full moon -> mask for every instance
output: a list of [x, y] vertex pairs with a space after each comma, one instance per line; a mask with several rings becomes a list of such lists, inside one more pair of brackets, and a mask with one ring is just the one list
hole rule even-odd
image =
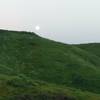
[[40, 30], [40, 26], [36, 26], [35, 28], [37, 31]]

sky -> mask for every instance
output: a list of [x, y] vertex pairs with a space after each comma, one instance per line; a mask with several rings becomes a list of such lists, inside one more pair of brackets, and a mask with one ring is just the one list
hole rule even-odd
[[[71, 43], [71, 44], [96, 42], [100, 42], [100, 0], [0, 0], [0, 28], [3, 29], [12, 30], [25, 31], [29, 31], [34, 32], [41, 36], [49, 39], [66, 43]], [[40, 30], [36, 30], [36, 26], [39, 26]]]

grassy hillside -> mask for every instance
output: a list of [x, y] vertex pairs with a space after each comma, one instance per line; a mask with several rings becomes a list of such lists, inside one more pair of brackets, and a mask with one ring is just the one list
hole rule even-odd
[[71, 45], [59, 43], [42, 38], [38, 36], [34, 33], [24, 32], [8, 31], [4, 30], [0, 30], [0, 100], [100, 100], [100, 51], [99, 53], [100, 48], [100, 44], [93, 44], [75, 45]]

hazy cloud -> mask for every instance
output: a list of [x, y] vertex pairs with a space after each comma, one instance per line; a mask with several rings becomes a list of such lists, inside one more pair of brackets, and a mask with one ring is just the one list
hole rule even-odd
[[[68, 43], [74, 43], [93, 42], [100, 42], [100, 0], [0, 0], [0, 28], [16, 30], [21, 30], [32, 31], [36, 32], [42, 36], [59, 41], [65, 42]], [[35, 26], [36, 26], [39, 25], [41, 29], [38, 31], [35, 30]]]

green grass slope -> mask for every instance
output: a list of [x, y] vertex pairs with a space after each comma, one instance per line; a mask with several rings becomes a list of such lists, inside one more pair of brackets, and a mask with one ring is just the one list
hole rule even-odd
[[4, 30], [0, 30], [0, 100], [100, 100], [100, 54], [99, 52], [100, 48], [100, 44], [92, 44], [76, 45], [72, 45], [64, 44], [45, 39], [40, 37], [33, 33], [25, 32], [8, 31]]

